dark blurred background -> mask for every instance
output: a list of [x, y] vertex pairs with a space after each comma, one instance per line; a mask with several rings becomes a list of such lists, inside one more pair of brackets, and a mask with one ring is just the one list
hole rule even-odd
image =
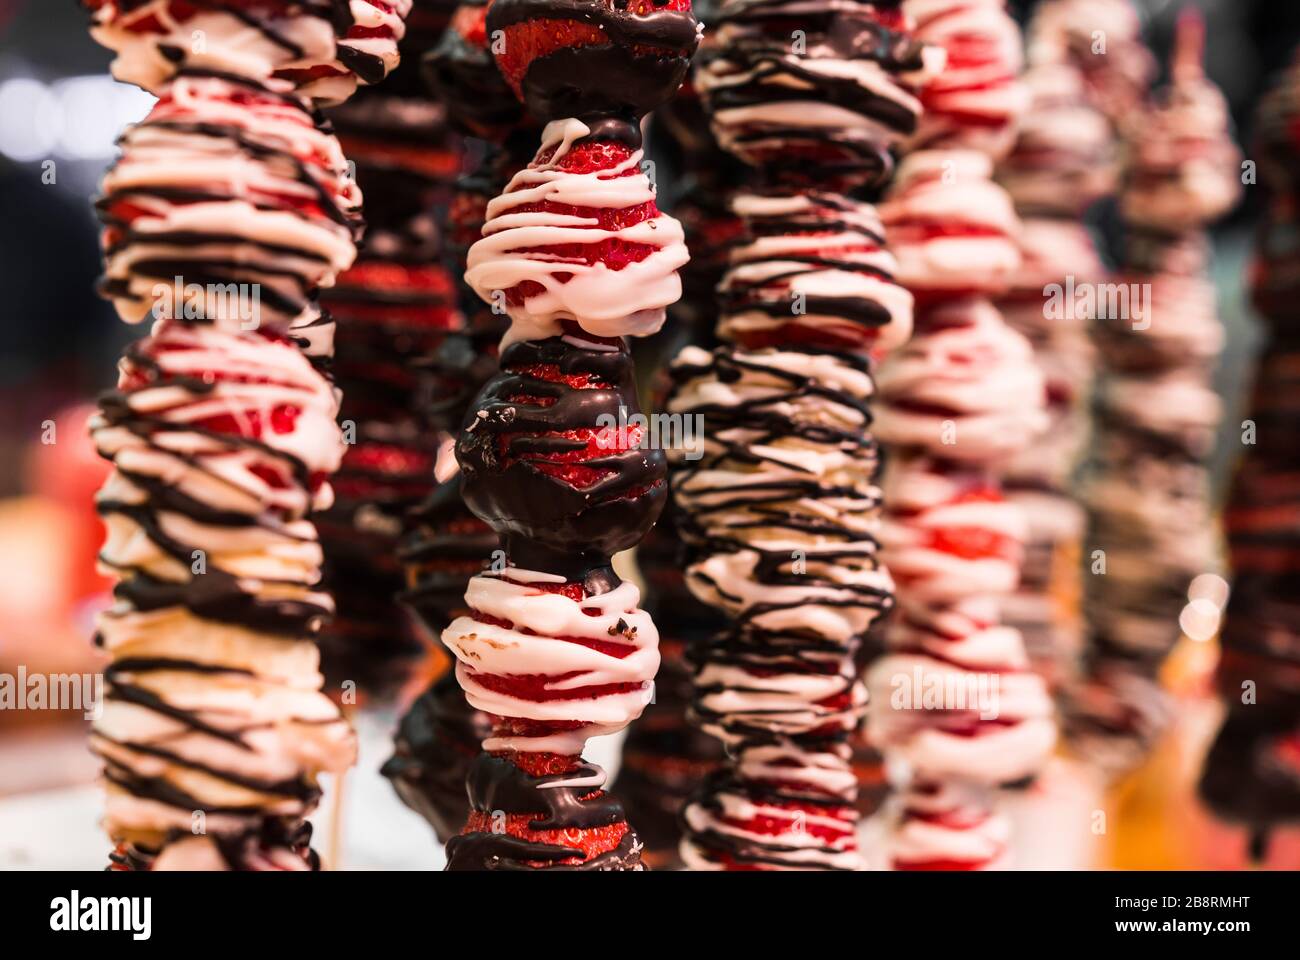
[[117, 320], [109, 305], [95, 295], [93, 286], [99, 270], [97, 227], [90, 204], [98, 179], [113, 156], [115, 139], [123, 125], [143, 117], [153, 99], [145, 93], [113, 82], [108, 74], [109, 54], [88, 37], [86, 13], [70, 0], [0, 0], [0, 212], [0, 282], [5, 304], [0, 333], [0, 497], [22, 490], [27, 459], [22, 452], [48, 417], [71, 402], [88, 397], [112, 379], [116, 351], [130, 335]]

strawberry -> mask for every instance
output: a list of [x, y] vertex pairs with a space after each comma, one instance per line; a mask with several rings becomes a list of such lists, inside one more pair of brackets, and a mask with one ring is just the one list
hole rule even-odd
[[598, 380], [593, 374], [587, 372], [575, 373], [562, 373], [557, 365], [549, 364], [532, 364], [514, 368], [510, 371], [550, 382], [561, 382], [575, 389], [592, 389], [608, 387], [609, 385]]
[[426, 451], [379, 443], [365, 443], [348, 446], [341, 469], [332, 484], [339, 499], [372, 502], [387, 502], [396, 498], [417, 499], [427, 496], [434, 486], [432, 471], [432, 456]]
[[[638, 427], [630, 426], [623, 433], [614, 428], [582, 428], [546, 435], [582, 443], [582, 447], [563, 451], [529, 454], [521, 458], [530, 461], [537, 471], [561, 480], [576, 488], [585, 488], [593, 485], [611, 472], [612, 468], [587, 466], [586, 461], [599, 459], [637, 447], [641, 439], [641, 431]], [[512, 460], [509, 450], [511, 442], [525, 434], [503, 433], [498, 439], [502, 462], [507, 465]]]
[[[585, 140], [571, 146], [557, 164], [559, 170], [576, 174], [588, 174], [612, 169], [631, 158], [633, 151], [628, 145], [619, 141], [601, 140]], [[557, 148], [549, 148], [538, 153], [530, 165], [534, 167], [551, 163]], [[622, 171], [621, 176], [631, 176], [638, 172], [634, 169]]]
[[[491, 45], [496, 64], [510, 89], [542, 120], [583, 114], [585, 107], [624, 109], [640, 116], [671, 97], [683, 80], [690, 57], [698, 41], [689, 0], [582, 0], [572, 13], [560, 8], [555, 17], [539, 16], [517, 20], [518, 7], [509, 0], [494, 0], [488, 11], [486, 27], [489, 38], [501, 33], [505, 42]], [[549, 68], [533, 71], [533, 64], [562, 53], [564, 63], [591, 70], [602, 80], [572, 82], [560, 71]]]
[[[638, 447], [642, 440], [642, 429], [629, 423], [627, 429], [584, 427], [544, 435], [551, 438], [563, 438], [574, 442], [574, 447], [568, 450], [524, 453], [519, 459], [528, 460], [537, 471], [580, 489], [590, 487], [612, 472], [612, 468], [587, 465], [588, 461], [598, 460]], [[563, 373], [556, 364], [531, 364], [509, 369], [510, 372], [549, 382], [563, 383], [574, 389], [608, 389], [611, 385], [602, 382], [590, 373]], [[507, 432], [497, 436], [498, 453], [503, 466], [514, 461], [510, 446], [516, 441], [533, 435], [525, 433]], [[521, 393], [508, 398], [515, 403], [546, 407], [554, 404], [554, 398]], [[639, 495], [640, 491], [631, 491], [628, 496]]]
[[608, 43], [608, 37], [597, 27], [576, 21], [547, 18], [513, 24], [505, 28], [505, 39], [500, 52], [495, 54], [498, 67], [517, 97], [523, 98], [523, 79], [534, 61], [562, 49], [602, 45]]
[[456, 31], [470, 46], [486, 50], [488, 45], [486, 22], [489, 4], [477, 5], [465, 4], [458, 7], [453, 13], [449, 27]]
[[[346, 320], [355, 329], [365, 327], [433, 331], [447, 331], [459, 329], [461, 316], [454, 305], [448, 302], [402, 304], [349, 302], [335, 295], [330, 298], [328, 305], [333, 314]], [[343, 364], [339, 364], [335, 369], [339, 371]], [[346, 338], [340, 336], [339, 343]]]
[[[539, 18], [505, 26], [505, 41], [496, 57], [498, 67], [517, 96], [523, 97], [522, 87], [526, 74], [535, 61], [562, 49], [603, 46], [611, 43], [609, 35], [599, 26], [572, 19]], [[672, 0], [659, 4], [645, 0], [619, 0], [591, 0], [593, 9], [618, 10], [626, 15], [641, 17], [661, 11], [690, 11], [690, 0]], [[665, 51], [644, 45], [632, 44], [628, 51], [634, 56], [662, 56]]]
[[[521, 718], [512, 718], [497, 716], [489, 716], [495, 736], [528, 738], [549, 736], [554, 733], [569, 732], [579, 729], [584, 725], [578, 721], [538, 721]], [[506, 757], [532, 775], [540, 775], [548, 771], [533, 768], [539, 757], [553, 757], [557, 755], [520, 752]], [[579, 758], [570, 756], [570, 760], [574, 765]]]
[[492, 755], [507, 760], [533, 777], [571, 774], [578, 766], [580, 761], [579, 757], [548, 752], [501, 751]]
[[[570, 678], [574, 674], [554, 675], [522, 675], [500, 676], [475, 673], [475, 680], [489, 689], [523, 699], [539, 702], [574, 699], [588, 699], [606, 695], [630, 692], [639, 688], [639, 683], [619, 683], [554, 690], [543, 689], [549, 684]], [[555, 636], [556, 639], [585, 646], [608, 656], [622, 658], [630, 655], [636, 648], [618, 636], [608, 640], [574, 636]], [[538, 592], [558, 594], [580, 604], [588, 597], [584, 585], [579, 581], [524, 583], [506, 578], [507, 582], [514, 583]], [[477, 610], [471, 610], [470, 615], [479, 622], [507, 629], [515, 629], [525, 634], [533, 634], [532, 630]], [[541, 728], [548, 731], [556, 729], [551, 723], [538, 723]], [[583, 610], [590, 615], [595, 615], [595, 610]]]
[[392, 475], [432, 473], [433, 457], [428, 451], [384, 443], [352, 444], [344, 457], [347, 467]]
[[337, 285], [345, 288], [351, 286], [366, 289], [378, 289], [403, 293], [417, 292], [449, 296], [453, 295], [454, 285], [450, 275], [445, 268], [436, 264], [402, 263], [378, 260], [363, 259], [355, 263], [351, 268], [339, 275]]
[[1014, 538], [992, 531], [972, 527], [940, 529], [931, 532], [928, 545], [932, 548], [963, 559], [1005, 559], [1013, 562], [1019, 557], [1019, 544]]
[[[547, 260], [588, 265], [601, 264], [616, 271], [650, 256], [656, 249], [655, 245], [628, 241], [617, 237], [606, 237], [590, 243], [574, 242], [519, 249], [518, 253], [544, 255]], [[511, 215], [543, 212], [584, 219], [590, 222], [573, 225], [588, 229], [616, 232], [659, 216], [660, 212], [654, 199], [641, 204], [622, 208], [586, 207], [545, 201], [522, 204], [510, 209]], [[610, 171], [607, 179], [640, 175], [640, 169], [627, 162], [634, 156], [631, 148], [618, 141], [592, 141], [575, 144], [556, 164], [558, 169], [579, 175]], [[516, 307], [544, 290], [535, 281], [525, 281], [505, 291], [507, 303]], [[554, 148], [540, 152], [530, 166], [535, 168], [553, 162]], [[568, 281], [570, 275], [559, 269], [553, 276], [562, 282]], [[611, 172], [621, 166], [625, 167], [617, 173]]]
[[562, 595], [576, 602], [580, 602], [588, 598], [584, 585], [579, 582], [566, 582], [560, 583], [550, 582], [524, 583], [507, 578], [503, 578], [508, 582], [527, 586], [541, 593], [553, 593]]
[[[576, 865], [617, 848], [629, 829], [626, 821], [620, 821], [600, 827], [584, 829], [552, 830], [533, 830], [530, 823], [538, 819], [539, 814], [507, 814], [504, 819], [504, 831], [506, 835], [538, 843], [574, 849], [574, 856], [560, 861], [541, 861], [531, 864], [538, 867], [561, 865]], [[498, 819], [486, 813], [472, 811], [462, 833], [500, 833], [503, 829]], [[599, 790], [584, 799], [593, 799], [602, 795]]]
[[474, 680], [488, 690], [535, 703], [575, 700], [593, 700], [601, 697], [631, 693], [641, 688], [640, 682], [600, 684], [560, 689], [546, 689], [550, 685], [572, 679], [577, 673], [499, 676], [471, 671]]
[[[794, 802], [766, 803], [766, 805], [790, 812], [791, 816], [767, 815], [761, 814], [748, 818], [722, 817], [722, 822], [746, 831], [775, 837], [796, 827], [806, 834], [831, 843], [840, 841], [852, 832], [855, 819], [850, 812], [850, 808], [827, 808], [816, 805]], [[812, 821], [813, 817], [829, 817], [842, 820], [842, 827], [834, 827], [828, 824]]]

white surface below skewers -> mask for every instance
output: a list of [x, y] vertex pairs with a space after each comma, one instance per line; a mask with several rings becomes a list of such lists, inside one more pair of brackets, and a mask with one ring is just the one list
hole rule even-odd
[[[424, 820], [401, 803], [388, 781], [377, 772], [391, 753], [391, 735], [397, 719], [392, 711], [366, 711], [354, 717], [361, 749], [358, 764], [348, 775], [342, 791], [344, 811], [343, 869], [441, 871], [445, 861], [443, 849]], [[103, 791], [95, 782], [0, 797], [0, 870], [104, 870], [111, 849], [99, 825], [103, 810]], [[341, 794], [334, 778], [325, 777], [322, 783], [325, 793], [323, 804], [313, 817], [315, 849], [327, 858], [333, 801]], [[592, 739], [585, 755], [616, 776], [622, 735]], [[91, 770], [94, 764], [75, 733], [69, 733], [50, 748], [85, 774], [79, 761], [84, 755]]]

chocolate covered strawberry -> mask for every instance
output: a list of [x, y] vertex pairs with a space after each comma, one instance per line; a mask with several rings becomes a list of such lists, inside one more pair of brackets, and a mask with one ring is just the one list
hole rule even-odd
[[725, 0], [695, 84], [721, 147], [754, 169], [754, 187], [735, 196], [732, 206], [740, 225], [718, 291], [717, 335], [725, 344], [710, 352], [687, 346], [676, 358], [670, 410], [704, 418], [703, 457], [674, 459], [673, 490], [684, 516], [680, 528], [689, 548], [687, 584], [698, 599], [730, 617], [729, 628], [694, 644], [694, 716], [728, 750], [726, 763], [683, 808], [682, 860], [692, 869], [753, 871], [862, 869], [855, 836], [857, 791], [850, 740], [866, 709], [857, 669], [866, 635], [893, 608], [893, 583], [879, 556], [878, 452], [871, 431], [872, 357], [902, 344], [912, 329], [912, 296], [898, 281], [879, 213], [856, 192], [880, 186], [893, 173], [892, 149], [914, 130], [921, 105], [910, 87], [929, 67], [898, 0], [812, 7], [797, 0]]
[[[108, 783], [105, 825], [116, 848], [115, 869], [318, 870], [307, 820], [320, 799], [319, 773], [341, 774], [355, 760], [355, 738], [323, 690], [316, 636], [335, 608], [321, 581], [326, 562], [313, 516], [336, 505], [330, 476], [344, 457], [337, 386], [325, 374], [337, 328], [317, 296], [355, 262], [361, 196], [332, 127], [314, 107], [336, 103], [394, 70], [411, 0], [85, 0], [95, 38], [115, 53], [113, 72], [158, 97], [148, 116], [125, 133], [99, 202], [106, 266], [101, 288], [127, 323], [153, 319], [152, 332], [127, 349], [117, 390], [105, 395], [91, 427], [97, 448], [115, 467], [95, 501], [108, 529], [100, 564], [118, 576], [113, 605], [99, 618], [96, 640], [113, 661], [105, 671], [107, 696], [90, 738]], [[428, 108], [385, 100], [346, 116], [361, 168], [388, 170], [385, 186], [413, 188], [405, 208], [426, 208], [429, 181], [450, 176], [449, 153], [411, 144], [398, 130], [438, 122]], [[407, 233], [386, 220], [371, 236], [388, 269], [358, 269], [354, 286], [394, 297], [384, 323], [447, 327], [447, 279], [422, 271], [406, 240], [432, 235], [430, 221]], [[337, 489], [345, 498], [326, 523], [362, 498], [391, 504], [426, 488], [432, 453], [391, 420], [350, 448], [351, 471]], [[364, 334], [366, 357], [350, 356], [348, 369], [383, 381], [384, 352]], [[341, 622], [369, 627], [382, 620], [375, 608], [346, 610]], [[379, 190], [375, 206], [382, 215], [398, 206]], [[361, 395], [358, 407], [373, 415], [376, 397]], [[207, 812], [204, 830], [194, 831], [195, 810]], [[395, 563], [362, 566], [395, 575]], [[362, 320], [380, 320], [360, 302]]]
[[[1202, 61], [1205, 25], [1196, 8], [1188, 6], [1179, 19], [1170, 66], [1170, 83], [1128, 120], [1131, 133], [1120, 184], [1119, 211], [1127, 231], [1117, 287], [1146, 292], [1133, 305], [1100, 304], [1094, 330], [1103, 372], [1094, 404], [1096, 420], [1081, 496], [1088, 510], [1087, 544], [1107, 556], [1108, 577], [1085, 577], [1083, 608], [1088, 631], [1088, 664], [1066, 713], [1083, 750], [1118, 775], [1141, 762], [1173, 712], [1173, 703], [1160, 684], [1161, 663], [1183, 636], [1179, 623], [1193, 583], [1218, 568], [1220, 551], [1211, 465], [1224, 410], [1214, 376], [1225, 337], [1213, 281], [1208, 227], [1232, 208], [1241, 195], [1240, 153], [1231, 138], [1229, 109], [1223, 94], [1205, 75]], [[1289, 227], [1266, 242], [1284, 250]]]
[[486, 20], [490, 3], [486, 0], [470, 0], [455, 9], [449, 25], [436, 46], [427, 53], [422, 63], [425, 79], [437, 95], [446, 102], [450, 118], [464, 132], [490, 141], [501, 142], [525, 123], [524, 112], [515, 89], [508, 84], [497, 67], [490, 47]]
[[[1294, 334], [1298, 291], [1295, 243], [1300, 125], [1297, 121], [1300, 70], [1295, 59], [1262, 100], [1252, 124], [1257, 136], [1250, 156], [1261, 157], [1259, 168], [1268, 211], [1260, 232], [1250, 289], [1267, 331], [1247, 416], [1259, 427], [1258, 442], [1247, 446], [1233, 482], [1224, 518], [1233, 583], [1219, 640], [1222, 650], [1215, 683], [1227, 715], [1206, 757], [1198, 792], [1217, 817], [1247, 830], [1250, 857], [1257, 866], [1285, 866], [1289, 858], [1280, 833], [1300, 821], [1300, 591], [1296, 587], [1300, 568], [1300, 436], [1300, 348]], [[1206, 173], [1205, 156], [1210, 148], [1165, 186], [1190, 182], [1195, 167]], [[1182, 127], [1183, 137], [1205, 136], [1212, 128], [1203, 122]], [[1184, 196], [1184, 205], [1195, 207], [1216, 195]], [[1200, 509], [1182, 510], [1191, 524], [1204, 523]], [[1176, 99], [1195, 103], [1195, 85]], [[1176, 536], [1179, 525], [1162, 524], [1162, 534]], [[1215, 130], [1218, 151], [1224, 149], [1222, 130]], [[1193, 605], [1203, 607], [1207, 597], [1199, 594]]]
[[657, 635], [649, 616], [637, 608], [638, 592], [632, 584], [620, 582], [608, 567], [591, 567], [577, 580], [506, 566], [474, 577], [465, 596], [468, 612], [443, 631], [443, 641], [458, 659], [457, 676], [470, 706], [486, 714], [493, 727], [468, 775], [470, 813], [461, 835], [448, 843], [449, 869], [531, 869], [640, 870], [640, 843], [628, 827], [620, 805], [602, 790], [603, 774], [580, 759], [586, 739], [617, 730], [639, 714], [651, 697], [651, 681], [658, 666]]
[[912, 88], [932, 72], [933, 61], [909, 35], [910, 26], [897, 1], [839, 3], [823, 9], [800, 0], [728, 0], [722, 4], [709, 55], [702, 60], [694, 81], [706, 106], [721, 146], [760, 172], [765, 182], [841, 192], [882, 184], [893, 171], [891, 148], [915, 131], [921, 105]]
[[660, 511], [666, 491], [663, 451], [642, 448], [641, 429], [634, 418], [640, 414], [632, 391], [630, 355], [619, 341], [603, 341], [599, 350], [587, 350], [567, 337], [514, 343], [501, 354], [502, 373], [488, 383], [468, 416], [457, 446], [466, 503], [502, 535], [511, 558], [526, 563], [547, 555], [563, 569], [581, 569], [583, 564], [614, 555], [641, 537]]
[[359, 83], [372, 84], [382, 80], [399, 63], [398, 44], [405, 34], [404, 20], [412, 7], [412, 0], [352, 0], [321, 3], [299, 0], [81, 0], [92, 13], [92, 36], [117, 54], [112, 66], [115, 78], [154, 91], [185, 69], [211, 70], [260, 82], [273, 82], [323, 103], [339, 103], [353, 94]]
[[164, 89], [147, 117], [122, 135], [122, 154], [104, 178], [97, 206], [102, 224], [106, 271], [100, 288], [128, 324], [154, 318], [202, 319], [230, 329], [285, 329], [312, 311], [315, 288], [328, 285], [353, 262], [361, 199], [335, 136], [300, 99], [222, 75], [194, 73], [181, 76]]
[[538, 339], [558, 334], [563, 320], [573, 320], [586, 332], [598, 337], [651, 334], [664, 322], [666, 306], [679, 298], [681, 286], [677, 271], [688, 259], [680, 223], [658, 211], [655, 188], [642, 165], [639, 135], [620, 126], [616, 130], [571, 119], [549, 123], [535, 159], [511, 179], [504, 192], [489, 203], [482, 238], [469, 251], [466, 281], [484, 301], [510, 316], [513, 325], [507, 339]]
[[[1056, 742], [1052, 703], [1043, 678], [1031, 671], [1020, 631], [1002, 623], [1000, 604], [1017, 586], [1027, 530], [1021, 509], [1001, 495], [996, 469], [1046, 426], [1044, 381], [1027, 340], [1009, 327], [988, 300], [956, 297], [917, 314], [915, 337], [885, 361], [878, 379], [881, 397], [876, 433], [895, 446], [883, 480], [889, 518], [882, 535], [885, 559], [898, 585], [899, 613], [884, 638], [887, 652], [872, 664], [867, 679], [873, 703], [868, 730], [872, 743], [913, 773], [888, 845], [894, 869], [985, 869], [1001, 865], [1008, 825], [992, 806], [992, 789], [1035, 775]], [[957, 689], [983, 690], [965, 703], [922, 698], [925, 689]], [[915, 693], [909, 702], [890, 695], [903, 687]]]
[[752, 349], [785, 345], [810, 346], [864, 353], [892, 348], [906, 339], [911, 331], [912, 295], [895, 281], [896, 260], [884, 245], [884, 229], [874, 207], [836, 194], [813, 192], [791, 196], [741, 193], [733, 202], [733, 208], [744, 224], [745, 236], [731, 250], [730, 267], [718, 288], [723, 315], [717, 327], [720, 336]]
[[[343, 454], [333, 388], [288, 338], [167, 320], [130, 348], [122, 362], [118, 389], [104, 396], [90, 428], [97, 448], [115, 467], [96, 500], [107, 530], [100, 566], [118, 576], [113, 605], [99, 620], [97, 641], [110, 656], [105, 707], [92, 732], [91, 746], [106, 764], [108, 830], [124, 850], [117, 865], [133, 869], [304, 869], [311, 864], [289, 838], [319, 800], [318, 772], [345, 770], [356, 754], [351, 732], [320, 688], [314, 633], [333, 609], [329, 596], [319, 591], [321, 552], [308, 512], [328, 506], [333, 496], [327, 478]], [[187, 826], [194, 809], [216, 810], [203, 837], [195, 837]], [[248, 774], [270, 762], [283, 765], [286, 776], [274, 782]], [[222, 808], [234, 791], [242, 804]]]
[[465, 611], [442, 632], [442, 640], [457, 659], [457, 676], [470, 707], [487, 715], [494, 726], [467, 778], [471, 814], [462, 833], [448, 843], [449, 869], [641, 870], [640, 842], [629, 828], [619, 804], [603, 791], [604, 774], [580, 760], [586, 739], [621, 729], [645, 708], [659, 660], [655, 625], [638, 606], [638, 590], [615, 576], [608, 559], [638, 540], [658, 515], [666, 493], [663, 453], [646, 447], [626, 345], [621, 340], [591, 338], [575, 323], [567, 322], [560, 337], [515, 342], [501, 351], [501, 372], [487, 384], [471, 408], [456, 446], [465, 503], [501, 536], [504, 549], [470, 584], [464, 600]]
[[611, 114], [639, 116], [649, 112], [669, 98], [682, 82], [698, 41], [698, 24], [691, 12], [690, 0], [629, 0], [494, 0], [489, 7], [485, 26], [489, 37], [501, 36], [501, 43], [491, 45], [497, 64], [509, 84], [537, 118], [548, 121], [566, 117]]
[[[449, 870], [640, 870], [641, 843], [603, 787], [603, 772], [580, 761], [586, 739], [620, 730], [644, 709], [658, 660], [655, 626], [638, 606], [639, 591], [613, 573], [611, 556], [634, 545], [656, 520], [667, 494], [663, 453], [651, 447], [638, 407], [626, 337], [654, 334], [682, 289], [676, 271], [688, 260], [679, 223], [659, 212], [654, 182], [642, 163], [639, 119], [677, 89], [697, 42], [697, 25], [684, 0], [671, 0], [660, 7], [587, 0], [494, 0], [481, 24], [476, 12], [463, 10], [451, 38], [431, 60], [431, 71], [449, 85], [478, 82], [477, 53], [487, 43], [507, 83], [545, 127], [539, 151], [483, 210], [482, 237], [467, 252], [466, 284], [510, 324], [501, 343], [501, 372], [485, 386], [466, 417], [456, 447], [465, 504], [500, 536], [504, 550], [468, 585], [467, 611], [442, 632], [470, 706], [492, 717], [493, 731], [467, 775], [470, 812], [464, 832], [448, 842]], [[465, 111], [465, 126], [487, 132], [499, 121], [488, 98], [486, 111]], [[455, 213], [458, 233], [478, 215], [468, 195]]]

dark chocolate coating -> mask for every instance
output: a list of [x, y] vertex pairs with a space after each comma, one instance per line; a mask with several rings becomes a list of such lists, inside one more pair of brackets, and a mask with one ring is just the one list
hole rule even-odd
[[[558, 781], [592, 777], [601, 773], [598, 768], [581, 762], [571, 773], [533, 777], [506, 759], [483, 753], [472, 763], [466, 782], [470, 809], [481, 814], [538, 814], [528, 823], [531, 830], [591, 830], [625, 821], [621, 805], [608, 794], [589, 786], [552, 786]], [[448, 843], [448, 870], [534, 870], [521, 861], [555, 861], [583, 856], [581, 851], [560, 845], [530, 842], [501, 833], [472, 832], [452, 838]], [[542, 869], [594, 871], [643, 869], [640, 863], [640, 842], [630, 828], [616, 849], [576, 865], [555, 864]]]
[[[312, 827], [310, 822], [286, 818], [269, 817], [260, 824], [259, 828], [232, 835], [214, 835], [213, 840], [227, 868], [233, 871], [248, 871], [256, 869], [251, 858], [264, 854], [267, 850], [287, 847], [302, 857], [311, 871], [319, 871], [321, 867], [319, 856], [311, 849]], [[129, 844], [124, 844], [110, 854], [111, 870], [138, 872], [151, 870], [160, 851]], [[176, 830], [168, 838], [167, 843], [183, 839], [191, 834]]]
[[[922, 46], [907, 33], [887, 28], [874, 19], [875, 8], [898, 7], [896, 3], [844, 3], [815, 12], [792, 0], [729, 0], [721, 5], [712, 23], [727, 30], [726, 38], [701, 53], [701, 65], [720, 61], [731, 65], [733, 72], [752, 74], [747, 82], [719, 87], [710, 92], [707, 105], [710, 112], [760, 107], [787, 100], [801, 102], [816, 100], [865, 117], [901, 136], [914, 132], [919, 115], [896, 101], [869, 90], [852, 78], [812, 69], [804, 64], [820, 59], [877, 61], [887, 73], [896, 74], [920, 69]], [[893, 160], [888, 143], [877, 131], [823, 129], [793, 124], [786, 128], [757, 123], [752, 134], [739, 139], [783, 140], [798, 150], [764, 150], [760, 174], [769, 182], [826, 185], [843, 181], [855, 184], [878, 185], [892, 176]], [[791, 59], [791, 39], [797, 29], [804, 36], [805, 52]]]
[[[524, 123], [523, 107], [499, 71], [489, 49], [470, 42], [453, 24], [443, 34], [437, 44], [423, 56], [421, 67], [425, 80], [432, 92], [446, 104], [452, 122], [463, 132], [486, 139], [499, 140]], [[463, 4], [459, 9], [464, 11], [485, 6], [485, 0]]]
[[[468, 507], [502, 536], [507, 553], [515, 564], [579, 579], [587, 570], [605, 565], [611, 556], [636, 544], [655, 522], [666, 498], [666, 461], [661, 450], [612, 451], [582, 462], [582, 466], [608, 472], [584, 489], [538, 470], [537, 463], [587, 446], [586, 440], [564, 437], [565, 432], [594, 429], [619, 422], [620, 408], [625, 418], [639, 413], [630, 355], [621, 341], [611, 350], [592, 350], [570, 344], [563, 336], [514, 343], [501, 354], [501, 373], [486, 385], [467, 416], [455, 450], [462, 470], [462, 494]], [[604, 386], [582, 390], [523, 371], [535, 365], [556, 366], [562, 375], [587, 375]], [[550, 405], [513, 400], [520, 396], [545, 399]]]
[[1216, 677], [1217, 690], [1227, 707], [1227, 717], [1207, 756], [1199, 788], [1202, 798], [1221, 819], [1245, 825], [1252, 833], [1253, 856], [1263, 862], [1271, 830], [1300, 822], [1300, 771], [1286, 753], [1300, 730], [1300, 454], [1296, 435], [1300, 348], [1276, 337], [1267, 348], [1257, 376], [1249, 417], [1256, 422], [1257, 444], [1245, 448], [1245, 458], [1237, 474], [1224, 518], [1234, 580], [1220, 639], [1222, 650]]
[[1268, 835], [1274, 828], [1300, 823], [1300, 771], [1284, 755], [1285, 741], [1296, 736], [1300, 721], [1300, 698], [1269, 697], [1266, 693], [1260, 703], [1245, 705], [1235, 702], [1208, 753], [1199, 786], [1200, 795], [1216, 814], [1225, 820], [1246, 825], [1256, 836], [1256, 859], [1263, 859]]
[[[736, 251], [732, 255], [730, 265], [734, 271], [726, 287], [718, 291], [719, 307], [723, 314], [761, 313], [773, 318], [786, 319], [791, 317], [790, 280], [799, 276], [803, 269], [861, 274], [892, 283], [895, 278], [890, 272], [855, 261], [838, 259], [815, 251], [799, 254], [783, 252], [776, 257], [782, 265], [791, 264], [781, 272], [761, 271], [761, 278], [744, 280], [741, 275], [745, 268], [766, 263], [773, 256], [763, 252]], [[839, 231], [854, 232], [865, 229], [847, 219], [857, 204], [837, 194], [817, 191], [806, 194], [813, 205], [808, 211], [773, 215], [752, 212], [743, 219], [747, 242], [758, 243], [767, 238], [807, 238]], [[809, 294], [804, 295], [804, 307], [809, 314], [833, 316], [844, 321], [845, 325], [861, 328], [863, 336], [873, 336], [891, 323], [891, 312], [876, 299], [850, 295], [842, 296]], [[884, 235], [868, 234], [882, 248], [887, 247]]]
[[395, 752], [380, 771], [390, 779], [401, 800], [431, 823], [441, 843], [457, 835], [463, 826], [470, 809], [466, 785], [466, 776], [484, 738], [490, 734], [490, 725], [486, 716], [470, 707], [452, 671], [448, 672], [417, 699], [400, 723], [395, 739]]
[[[756, 843], [745, 838], [712, 830], [690, 832], [691, 842], [699, 852], [713, 860], [725, 858], [733, 863], [756, 868], [788, 866], [791, 856], [807, 856], [811, 850], [821, 853], [825, 860], [817, 863], [818, 869], [843, 870], [847, 868], [832, 866], [829, 861], [838, 853], [833, 848], [793, 847], [770, 843]], [[722, 767], [710, 776], [693, 802], [719, 813], [722, 809], [721, 795], [726, 794], [739, 795], [760, 804], [798, 804], [800, 808], [824, 808], [829, 812], [843, 807], [843, 800], [811, 791], [801, 791], [760, 781], [741, 779], [732, 768]]]
[[418, 98], [428, 98], [429, 92], [421, 62], [421, 57], [438, 43], [459, 5], [455, 0], [415, 0], [405, 19], [405, 33], [399, 44], [400, 61], [379, 87], [389, 95]]
[[[1202, 518], [1208, 523], [1213, 494], [1210, 465], [1217, 439], [1217, 427], [1208, 423], [1133, 416], [1114, 385], [1123, 377], [1129, 387], [1178, 378], [1210, 393], [1216, 358], [1212, 349], [1198, 356], [1184, 341], [1177, 342], [1136, 329], [1125, 311], [1100, 306], [1092, 327], [1102, 369], [1094, 405], [1093, 435], [1083, 472], [1088, 521], [1083, 552], [1151, 558], [1139, 577], [1085, 576], [1083, 610], [1088, 637], [1082, 682], [1064, 695], [1065, 729], [1083, 753], [1105, 768], [1123, 769], [1140, 763], [1173, 717], [1170, 701], [1158, 682], [1159, 667], [1180, 638], [1179, 615], [1187, 603], [1190, 582], [1215, 564], [1213, 556], [1183, 557], [1162, 548], [1162, 538], [1170, 535], [1165, 517]], [[1146, 282], [1162, 277], [1172, 282], [1190, 282], [1207, 270], [1209, 246], [1201, 231], [1170, 232], [1129, 224], [1120, 267], [1127, 283]], [[1138, 523], [1129, 511], [1114, 511], [1088, 490], [1111, 477], [1146, 489], [1150, 497], [1161, 502], [1160, 514]], [[1183, 528], [1197, 521], [1182, 520]]]
[[540, 120], [617, 115], [629, 118], [641, 117], [669, 99], [682, 83], [698, 42], [698, 24], [691, 11], [656, 10], [640, 15], [609, 0], [608, 4], [599, 0], [495, 0], [487, 17], [488, 36], [499, 30], [508, 31], [512, 25], [539, 20], [567, 21], [597, 28], [607, 36], [608, 43], [586, 46], [564, 46], [531, 62], [522, 81], [523, 100], [531, 113]]
[[457, 616], [465, 611], [465, 582], [483, 569], [499, 546], [498, 535], [471, 514], [463, 502], [457, 484], [449, 482], [437, 488], [426, 501], [411, 514], [412, 531], [402, 543], [399, 557], [408, 570], [409, 585], [401, 598], [431, 634], [438, 635]]

